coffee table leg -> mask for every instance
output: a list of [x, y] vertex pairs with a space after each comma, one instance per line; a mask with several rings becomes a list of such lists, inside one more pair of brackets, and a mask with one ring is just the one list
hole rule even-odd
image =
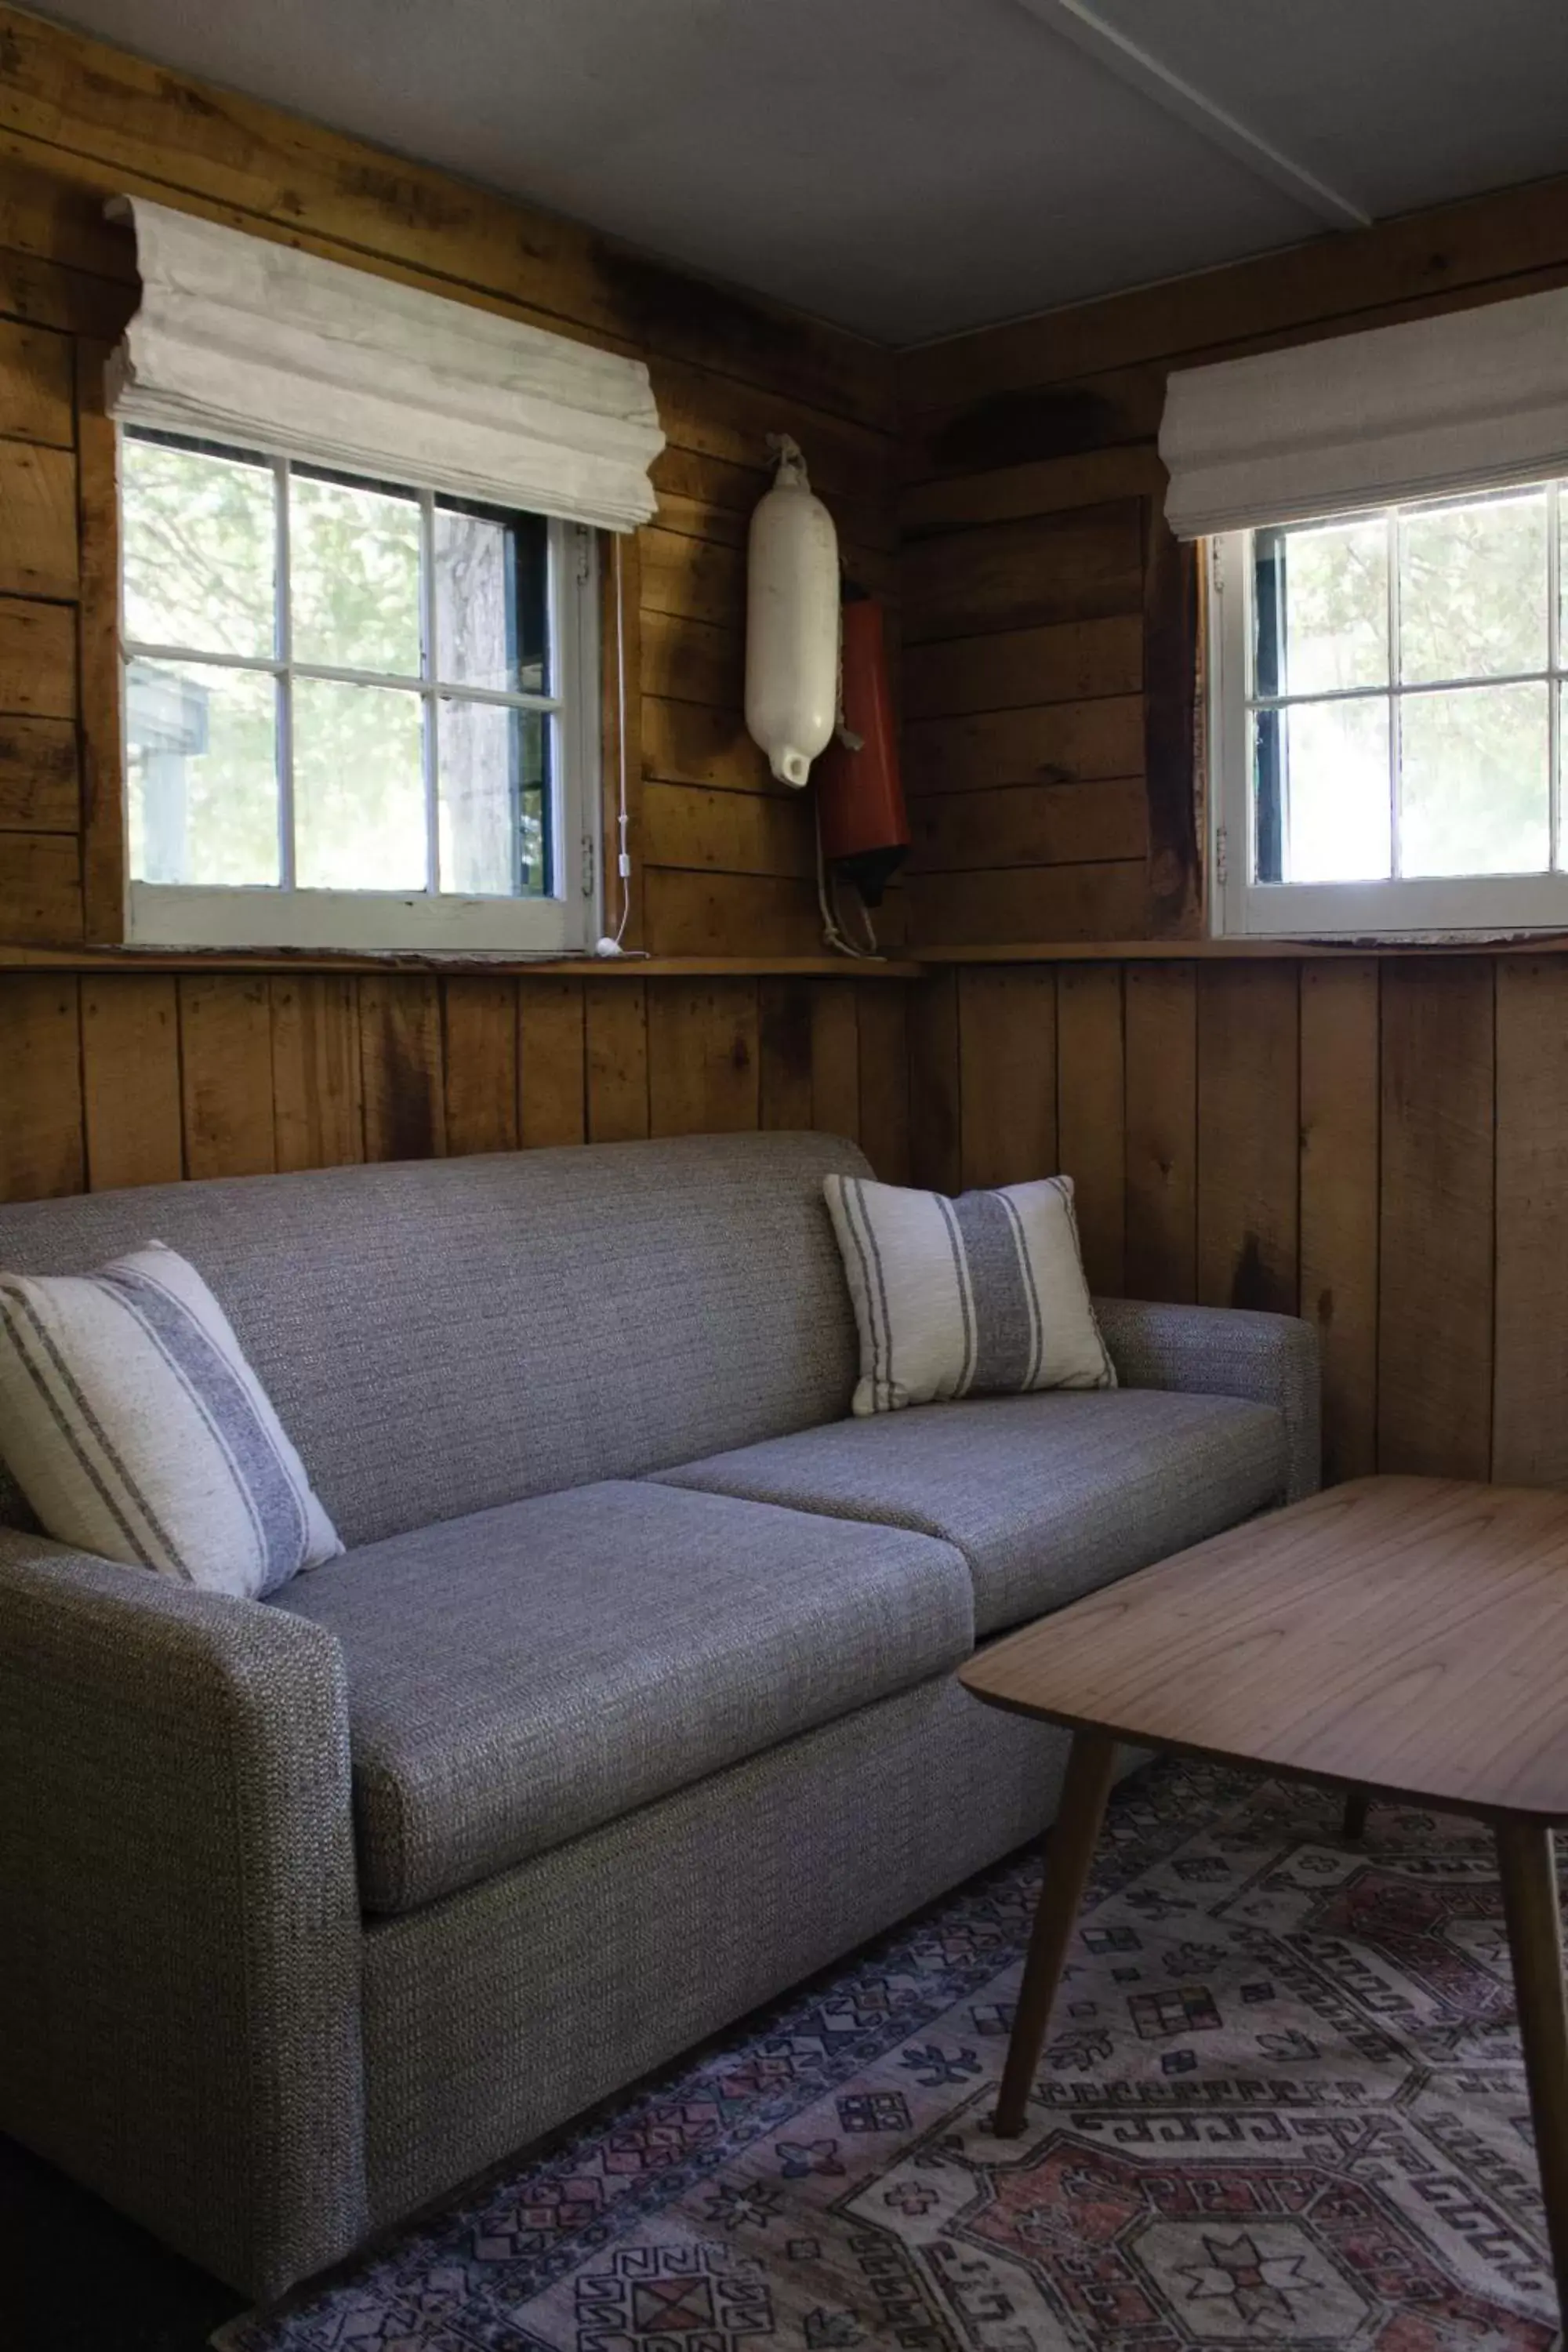
[[1058, 1816], [1050, 1832], [1044, 1877], [995, 2114], [994, 2131], [999, 2137], [1016, 2137], [1023, 2129], [1028, 2097], [1039, 2059], [1072, 1928], [1080, 1905], [1112, 1778], [1117, 1743], [1103, 1733], [1084, 1731], [1074, 1734]]
[[1536, 2151], [1561, 2312], [1568, 2317], [1568, 2000], [1565, 1997], [1563, 1947], [1551, 1829], [1524, 1822], [1500, 1822], [1496, 1837]]
[[1348, 1842], [1360, 1842], [1364, 1834], [1367, 1821], [1369, 1792], [1364, 1787], [1352, 1787], [1346, 1793], [1342, 1824], [1342, 1836]]

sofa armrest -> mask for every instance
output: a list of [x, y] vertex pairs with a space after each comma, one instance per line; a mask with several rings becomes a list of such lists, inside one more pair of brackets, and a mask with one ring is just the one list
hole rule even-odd
[[1268, 1403], [1280, 1412], [1286, 1426], [1289, 1463], [1287, 1501], [1315, 1492], [1321, 1484], [1320, 1364], [1317, 1337], [1310, 1325], [1293, 1317], [1235, 1308], [1216, 1308], [1110, 1298], [1093, 1302], [1118, 1377], [1124, 1385], [1226, 1396]]
[[104, 1561], [40, 1538], [0, 1528], [0, 2124], [196, 2262], [247, 2294], [265, 2299], [347, 2251], [366, 2230], [359, 2002], [361, 1937], [353, 1852], [346, 1707], [342, 1655], [329, 1633], [286, 1613]]

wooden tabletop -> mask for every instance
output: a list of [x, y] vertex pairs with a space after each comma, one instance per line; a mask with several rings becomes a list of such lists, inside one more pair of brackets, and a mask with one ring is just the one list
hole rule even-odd
[[1383, 1790], [1457, 1810], [1568, 1821], [1568, 1494], [1432, 1479], [1382, 1476], [1345, 1485], [1240, 1527], [1092, 1595], [994, 1645], [962, 1669], [961, 1679], [977, 1696], [1016, 1712], [1123, 1738]]

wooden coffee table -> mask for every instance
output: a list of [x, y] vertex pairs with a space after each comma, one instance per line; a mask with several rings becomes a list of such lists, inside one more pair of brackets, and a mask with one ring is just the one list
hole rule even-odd
[[1344, 1785], [1352, 1832], [1370, 1790], [1480, 1817], [1494, 1828], [1540, 2174], [1560, 2305], [1568, 2318], [1568, 2026], [1552, 1827], [1568, 1817], [1568, 1494], [1429, 1479], [1380, 1476], [1341, 1486], [1222, 1535], [1060, 1611], [994, 1645], [962, 1669], [961, 1681], [983, 1701], [1072, 1728], [1072, 1744], [994, 2120], [1001, 2137], [1021, 2132], [1053, 2001], [1106, 1804], [1119, 1740], [1257, 1766], [1270, 1773]]

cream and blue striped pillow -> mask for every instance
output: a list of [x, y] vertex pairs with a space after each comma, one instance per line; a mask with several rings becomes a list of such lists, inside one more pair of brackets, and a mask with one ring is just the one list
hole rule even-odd
[[47, 1534], [79, 1549], [241, 1597], [258, 1598], [344, 1549], [219, 1304], [195, 1266], [156, 1242], [86, 1275], [53, 1277], [0, 1274], [0, 1453]]
[[1082, 1268], [1069, 1177], [1062, 1176], [956, 1197], [835, 1175], [826, 1178], [826, 1201], [844, 1262], [860, 1335], [861, 1370], [851, 1409], [862, 1416], [971, 1395], [1115, 1387], [1116, 1375], [1096, 1321]]

